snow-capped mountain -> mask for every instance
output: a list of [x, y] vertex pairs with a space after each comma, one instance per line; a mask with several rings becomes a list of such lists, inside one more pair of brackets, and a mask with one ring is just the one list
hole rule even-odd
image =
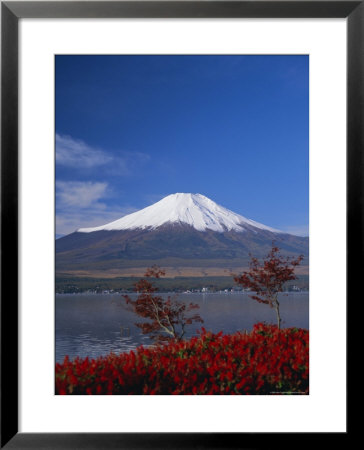
[[222, 233], [228, 231], [244, 232], [248, 229], [256, 228], [261, 230], [265, 230], [276, 233], [281, 233], [280, 231], [246, 218], [227, 209], [219, 205], [205, 196], [200, 194], [182, 193], [176, 193], [166, 197], [154, 204], [141, 210], [123, 217], [110, 223], [98, 227], [88, 228], [81, 228], [76, 231], [86, 233], [105, 230], [111, 231], [122, 230], [147, 229], [156, 229], [167, 224], [181, 224], [188, 225], [199, 231], [203, 231], [210, 230]]
[[104, 225], [91, 228], [82, 228], [71, 234], [56, 240], [56, 269], [58, 273], [121, 273], [128, 268], [147, 267], [155, 264], [176, 269], [183, 267], [196, 268], [219, 268], [223, 270], [234, 267], [247, 267], [251, 254], [258, 258], [265, 256], [271, 248], [273, 240], [281, 249], [283, 254], [291, 256], [301, 254], [308, 256], [308, 238], [288, 234], [246, 218], [219, 205], [201, 194], [176, 193], [168, 196], [153, 205]]

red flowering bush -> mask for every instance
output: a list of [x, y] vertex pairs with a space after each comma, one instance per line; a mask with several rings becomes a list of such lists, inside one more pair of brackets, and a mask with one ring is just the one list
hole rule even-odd
[[100, 395], [131, 394], [208, 394], [253, 394], [308, 393], [309, 335], [307, 330], [292, 328], [280, 330], [275, 326], [258, 323], [250, 334], [236, 333], [232, 335], [214, 334], [203, 329], [199, 337], [149, 348], [138, 347], [135, 351], [118, 355], [113, 354], [95, 359], [76, 359], [72, 362], [67, 356], [62, 364], [56, 364], [56, 394]]

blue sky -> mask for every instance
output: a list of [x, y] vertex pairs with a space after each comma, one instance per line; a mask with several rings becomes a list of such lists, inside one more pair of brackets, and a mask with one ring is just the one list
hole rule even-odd
[[309, 57], [304, 55], [290, 56], [182, 56], [76, 56], [58, 55], [56, 62], [56, 233], [67, 234], [80, 227], [101, 225], [154, 203], [166, 195], [178, 192], [200, 193], [235, 212], [272, 227], [308, 236], [309, 129]]

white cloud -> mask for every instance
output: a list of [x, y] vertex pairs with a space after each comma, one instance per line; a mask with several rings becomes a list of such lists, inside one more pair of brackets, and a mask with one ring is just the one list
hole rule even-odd
[[63, 166], [75, 170], [84, 170], [97, 169], [99, 173], [107, 173], [108, 175], [121, 176], [131, 175], [136, 168], [148, 162], [151, 158], [148, 154], [141, 152], [118, 151], [117, 156], [98, 148], [93, 147], [81, 140], [75, 139], [70, 136], [56, 134], [56, 165]]
[[75, 231], [79, 228], [90, 227], [96, 227], [116, 220], [126, 215], [136, 211], [136, 208], [130, 207], [126, 207], [124, 208], [108, 208], [107, 210], [103, 210], [90, 208], [75, 210], [62, 211], [56, 214], [56, 233], [66, 235]]
[[98, 201], [105, 196], [108, 188], [108, 183], [92, 182], [72, 182], [56, 181], [56, 194], [57, 208], [87, 208], [91, 207], [100, 209], [106, 206]]
[[278, 228], [282, 231], [288, 232], [287, 233], [299, 236], [309, 236], [309, 226], [308, 224], [306, 225], [300, 225], [292, 226], [280, 227]]
[[106, 164], [111, 163], [113, 158], [102, 150], [96, 149], [91, 147], [81, 140], [76, 140], [69, 136], [62, 136], [56, 133], [56, 164], [80, 169], [85, 168], [89, 168]]
[[109, 186], [106, 182], [56, 181], [56, 233], [64, 235], [74, 232], [77, 228], [99, 226], [113, 221], [118, 219], [137, 210], [136, 208], [130, 206], [120, 207], [110, 206], [102, 202], [112, 194], [111, 190]]
[[[150, 155], [137, 151], [133, 152], [121, 150], [113, 153], [91, 146], [82, 140], [76, 139], [71, 136], [56, 134], [56, 165], [65, 169], [73, 174], [79, 172], [82, 178], [87, 177], [93, 181], [70, 181], [56, 180], [56, 226], [57, 234], [68, 234], [82, 227], [90, 227], [102, 225], [136, 211], [134, 207], [126, 206], [121, 208], [117, 206], [110, 206], [110, 199], [113, 195], [112, 176], [131, 176], [137, 173], [140, 177], [142, 166], [150, 162]], [[94, 181], [99, 179], [109, 181]]]

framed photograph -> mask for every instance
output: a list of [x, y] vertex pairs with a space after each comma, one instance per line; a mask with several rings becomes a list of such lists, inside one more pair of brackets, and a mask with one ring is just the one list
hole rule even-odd
[[347, 303], [356, 293], [362, 267], [362, 208], [363, 84], [362, 69], [364, 5], [359, 1], [258, 1], [10, 2], [1, 2], [2, 57], [1, 226], [1, 446], [7, 448], [142, 448], [152, 445], [159, 448], [237, 448], [259, 446], [271, 439], [309, 439], [312, 433], [334, 433], [347, 439]]

